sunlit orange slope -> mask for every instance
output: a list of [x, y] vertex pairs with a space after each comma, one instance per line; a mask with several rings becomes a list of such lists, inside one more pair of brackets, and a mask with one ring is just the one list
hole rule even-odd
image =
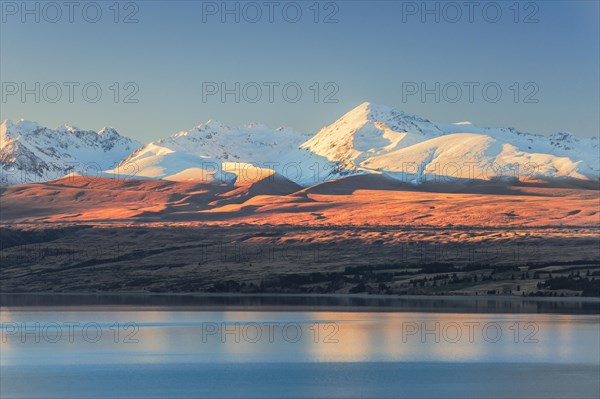
[[227, 224], [244, 223], [269, 224], [439, 226], [495, 226], [499, 227], [540, 226], [574, 226], [600, 227], [600, 191], [586, 184], [534, 184], [513, 186], [502, 183], [436, 184], [413, 186], [379, 176], [370, 175], [349, 177], [307, 188], [303, 188], [280, 176], [236, 186], [149, 180], [119, 180], [100, 178], [71, 177], [46, 183], [21, 185], [2, 188], [2, 206], [0, 214], [3, 223], [59, 222], [100, 222], [105, 221], [142, 222], [163, 222]]

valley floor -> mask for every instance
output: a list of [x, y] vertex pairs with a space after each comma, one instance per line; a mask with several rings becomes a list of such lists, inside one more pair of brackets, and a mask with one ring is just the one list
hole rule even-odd
[[387, 294], [516, 295], [524, 296], [599, 296], [600, 270], [597, 230], [584, 228], [507, 230], [482, 229], [476, 230], [448, 229], [389, 229], [385, 227], [313, 227], [285, 225], [273, 226], [240, 225], [234, 226], [148, 226], [50, 226], [2, 229], [3, 241], [9, 243], [9, 236], [15, 245], [3, 248], [1, 254], [3, 267], [0, 279], [1, 292], [193, 292]]

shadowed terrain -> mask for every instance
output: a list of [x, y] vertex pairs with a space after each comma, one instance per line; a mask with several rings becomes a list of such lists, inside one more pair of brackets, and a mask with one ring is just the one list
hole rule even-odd
[[589, 182], [524, 184], [516, 185], [488, 182], [407, 184], [381, 175], [364, 175], [352, 176], [304, 188], [279, 175], [275, 174], [258, 181], [235, 185], [155, 180], [133, 180], [80, 177], [69, 177], [45, 183], [19, 185], [2, 188], [2, 208], [0, 212], [2, 223], [92, 222], [123, 221], [138, 222], [171, 221], [197, 223], [230, 223], [317, 225], [391, 225], [411, 227], [416, 226], [497, 226], [546, 226], [599, 227], [599, 191]]

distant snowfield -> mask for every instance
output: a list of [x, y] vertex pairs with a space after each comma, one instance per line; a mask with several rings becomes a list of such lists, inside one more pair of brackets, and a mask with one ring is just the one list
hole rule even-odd
[[511, 128], [480, 128], [469, 122], [437, 123], [381, 105], [363, 103], [311, 137], [287, 128], [272, 129], [260, 124], [230, 127], [216, 121], [209, 121], [194, 128], [145, 145], [119, 135], [114, 129], [104, 128], [98, 133], [65, 126], [52, 130], [24, 120], [13, 123], [5, 120], [0, 126], [2, 185], [10, 185], [53, 180], [70, 173], [96, 176], [168, 180], [182, 182], [244, 184], [281, 177], [305, 187], [355, 174], [382, 174], [406, 183], [447, 182], [470, 180], [496, 180], [565, 179], [598, 180], [600, 175], [599, 137], [581, 138], [565, 132], [546, 136], [523, 133]]

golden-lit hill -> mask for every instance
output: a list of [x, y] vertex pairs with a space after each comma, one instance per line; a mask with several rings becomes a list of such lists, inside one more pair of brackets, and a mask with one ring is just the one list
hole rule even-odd
[[450, 226], [538, 226], [577, 226], [596, 227], [600, 224], [599, 203], [599, 192], [584, 182], [552, 184], [539, 182], [515, 186], [504, 183], [478, 182], [459, 184], [428, 183], [416, 186], [378, 175], [352, 176], [304, 188], [276, 174], [260, 180], [238, 185], [214, 184], [152, 180], [129, 180], [102, 178], [70, 177], [44, 183], [20, 185], [2, 188], [2, 204], [1, 215], [3, 223], [138, 221], [164, 221], [219, 224], [251, 223], [256, 224], [345, 225]]

